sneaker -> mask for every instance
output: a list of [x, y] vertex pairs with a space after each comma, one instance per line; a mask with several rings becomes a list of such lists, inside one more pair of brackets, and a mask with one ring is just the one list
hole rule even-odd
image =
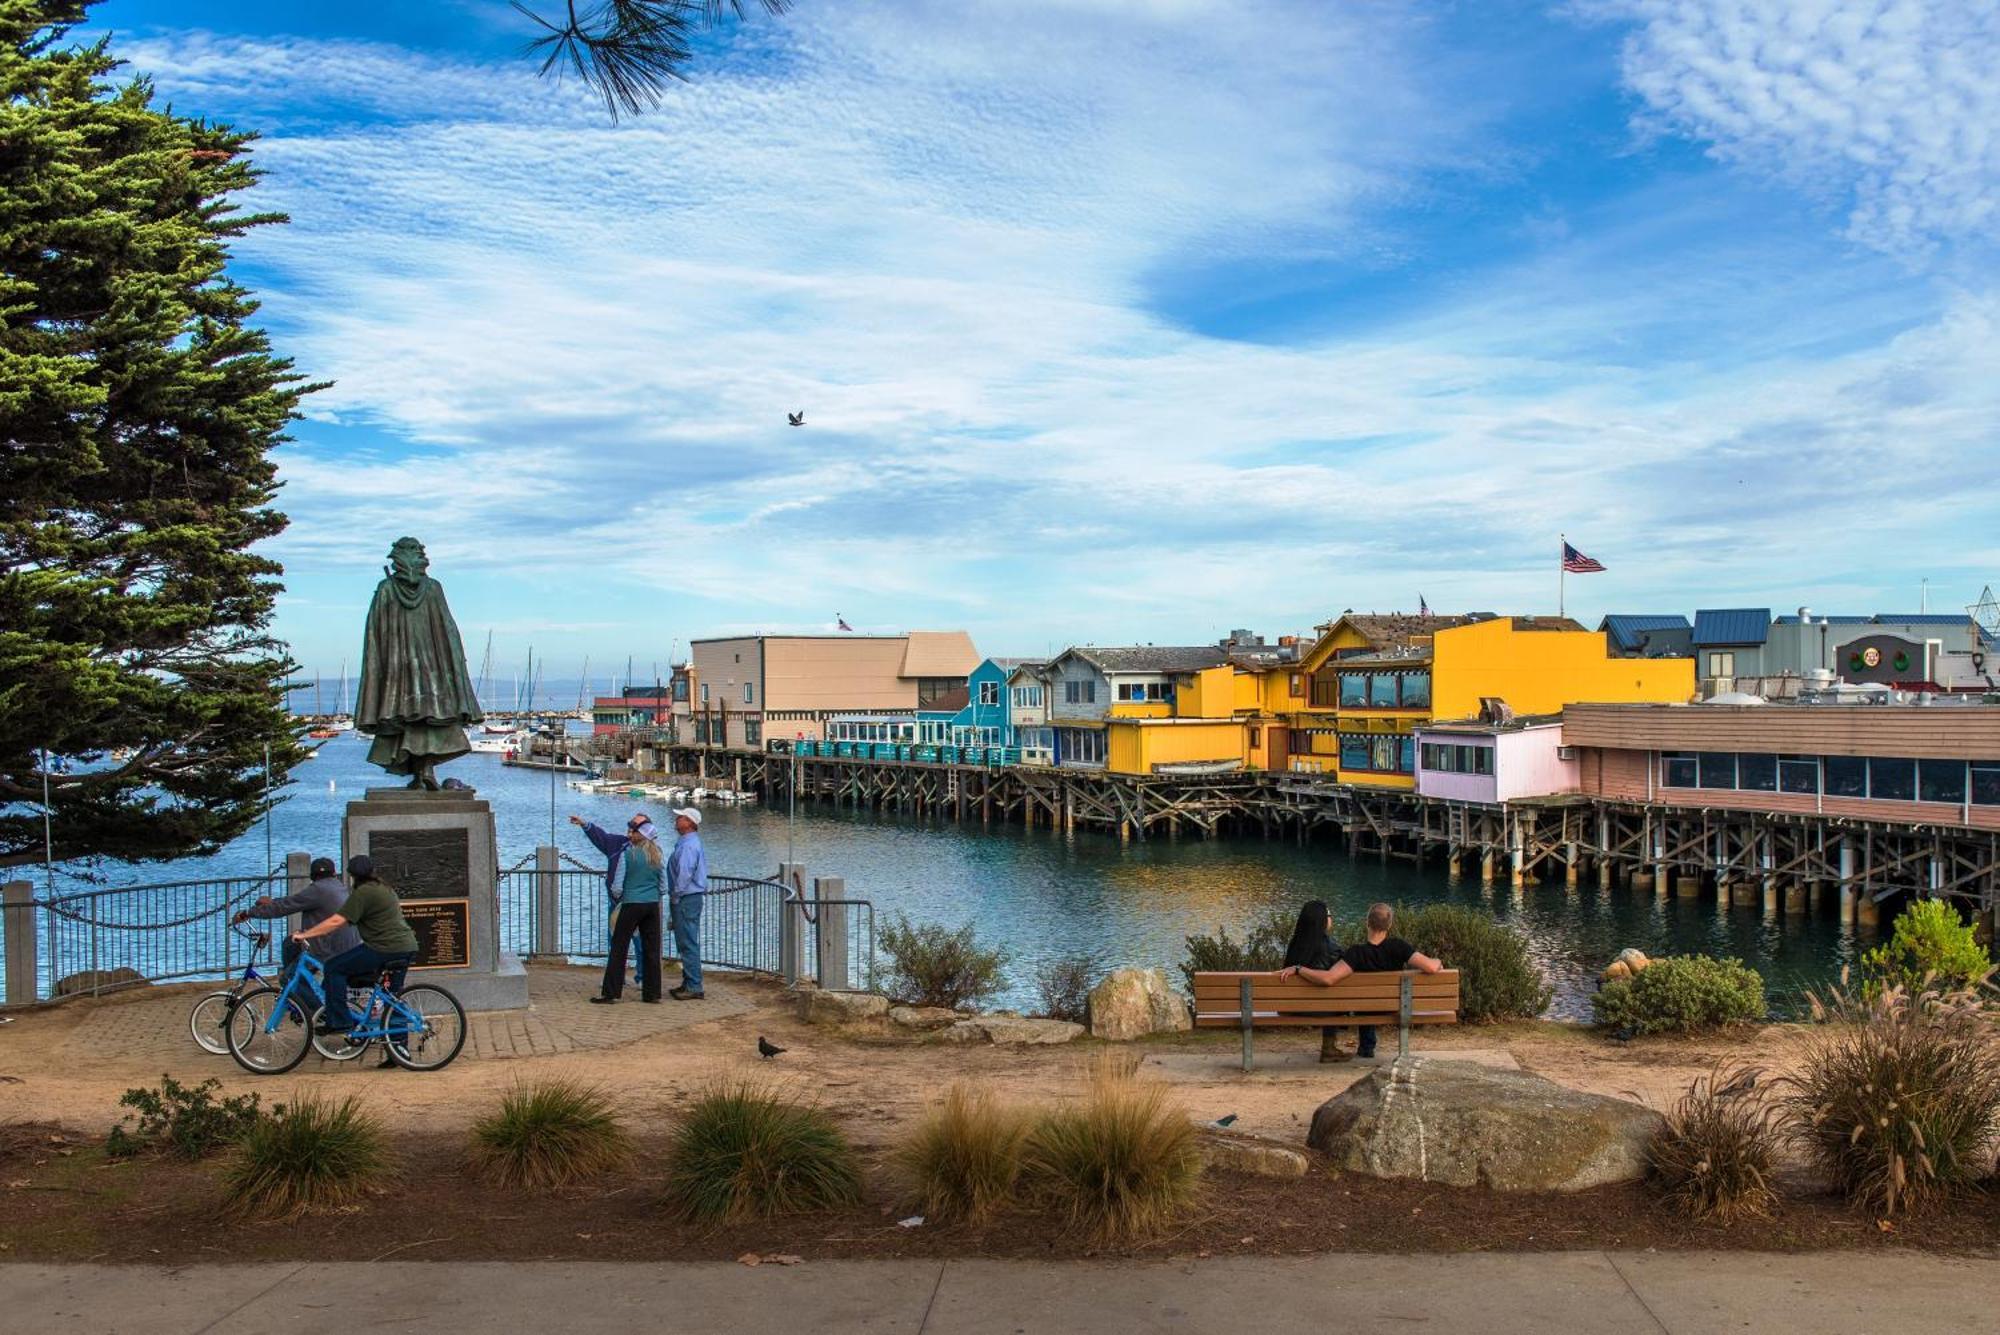
[[679, 986], [670, 990], [669, 995], [678, 1000], [705, 1000], [705, 994], [701, 991], [691, 991], [684, 986]]
[[615, 1004], [619, 998], [603, 995], [598, 995], [588, 998], [589, 1004]]

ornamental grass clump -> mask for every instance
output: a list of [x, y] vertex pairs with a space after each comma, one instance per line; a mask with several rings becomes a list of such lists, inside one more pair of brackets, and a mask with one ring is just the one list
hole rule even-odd
[[1781, 1138], [1776, 1123], [1777, 1112], [1765, 1094], [1767, 1086], [1763, 1070], [1736, 1062], [1722, 1062], [1696, 1081], [1665, 1115], [1664, 1123], [1648, 1144], [1648, 1176], [1673, 1208], [1692, 1219], [1726, 1221], [1741, 1217], [1767, 1215], [1778, 1199], [1772, 1182]]
[[1001, 1103], [990, 1093], [955, 1084], [946, 1093], [943, 1102], [928, 1114], [893, 1154], [891, 1164], [917, 1210], [929, 1220], [944, 1223], [979, 1223], [1013, 1198], [1021, 1175], [1031, 1120], [1019, 1110]]
[[312, 1210], [340, 1207], [353, 1202], [386, 1177], [395, 1166], [385, 1127], [352, 1096], [336, 1101], [314, 1094], [297, 1097], [290, 1104], [274, 1106], [270, 1115], [257, 1121], [239, 1141], [224, 1178], [235, 1211], [293, 1220]]
[[1202, 1167], [1195, 1128], [1162, 1083], [1135, 1079], [1127, 1065], [1103, 1064], [1090, 1076], [1081, 1102], [1046, 1112], [1028, 1139], [1025, 1174], [1036, 1198], [1063, 1216], [1067, 1229], [1100, 1242], [1130, 1241], [1154, 1235], [1189, 1211], [1198, 1194]]
[[888, 959], [886, 990], [893, 999], [912, 1006], [958, 1008], [975, 1005], [996, 995], [1003, 987], [1007, 952], [981, 946], [970, 923], [955, 930], [936, 924], [915, 925], [900, 914], [880, 932], [880, 947]]
[[633, 1152], [631, 1137], [613, 1110], [609, 1094], [599, 1086], [556, 1077], [519, 1085], [505, 1094], [498, 1107], [475, 1122], [470, 1135], [470, 1158], [477, 1173], [495, 1186], [541, 1190], [558, 1189], [617, 1170], [632, 1162]]
[[852, 1205], [860, 1199], [861, 1179], [858, 1158], [837, 1125], [823, 1110], [744, 1081], [716, 1084], [699, 1097], [675, 1131], [668, 1149], [666, 1205], [683, 1219], [700, 1224], [720, 1224]]
[[1694, 1032], [1759, 1021], [1766, 1016], [1765, 990], [1761, 976], [1737, 960], [1694, 955], [1655, 959], [1633, 977], [1606, 983], [1592, 999], [1598, 1025], [1626, 1037], [1669, 1032]]
[[2000, 1045], [1973, 992], [1930, 988], [1915, 992], [1891, 985], [1858, 996], [1838, 987], [1828, 996], [1810, 998], [1816, 1024], [1805, 1031], [1801, 1060], [1782, 1101], [1791, 1134], [1809, 1156], [1853, 1202], [1882, 1215], [1925, 1210], [1991, 1173], [2000, 1125]]

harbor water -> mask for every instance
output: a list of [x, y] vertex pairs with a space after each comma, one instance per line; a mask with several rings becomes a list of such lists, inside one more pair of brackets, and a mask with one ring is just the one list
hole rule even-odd
[[[1041, 961], [1087, 951], [1111, 965], [1177, 966], [1186, 936], [1227, 927], [1235, 936], [1270, 913], [1316, 897], [1330, 902], [1339, 921], [1357, 920], [1371, 902], [1460, 903], [1482, 908], [1520, 929], [1556, 990], [1553, 1015], [1586, 1018], [1596, 975], [1620, 948], [1739, 957], [1762, 973], [1780, 1010], [1794, 1005], [1805, 987], [1827, 983], [1866, 946], [1830, 916], [1766, 917], [1760, 910], [1622, 889], [1483, 886], [1474, 878], [1449, 881], [1441, 869], [1350, 858], [1338, 843], [1295, 844], [1255, 837], [1123, 843], [1109, 834], [909, 821], [821, 808], [788, 813], [747, 804], [705, 806], [704, 837], [713, 871], [744, 876], [770, 875], [788, 858], [805, 864], [809, 875], [843, 876], [848, 897], [871, 900], [880, 924], [901, 913], [918, 922], [973, 923], [983, 941], [1008, 949], [1009, 1005], [1032, 1006], [1034, 968]], [[215, 856], [159, 866], [98, 868], [101, 885], [258, 874], [291, 849], [337, 856], [344, 804], [393, 781], [366, 762], [367, 739], [351, 732], [337, 735], [299, 769], [270, 817]], [[566, 819], [571, 812], [617, 829], [635, 808], [665, 817], [664, 803], [570, 789], [568, 776], [505, 766], [498, 755], [474, 753], [439, 771], [473, 785], [494, 807], [503, 866], [515, 865], [551, 838], [577, 860], [597, 866], [597, 854]], [[61, 876], [57, 889], [85, 887]]]

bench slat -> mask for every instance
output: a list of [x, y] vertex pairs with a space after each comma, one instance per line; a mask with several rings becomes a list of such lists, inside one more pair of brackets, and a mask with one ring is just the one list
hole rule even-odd
[[[1317, 996], [1400, 997], [1402, 989], [1400, 975], [1389, 975], [1356, 984], [1353, 977], [1331, 986], [1293, 980], [1252, 983], [1253, 996], [1259, 998], [1309, 998]], [[1411, 994], [1418, 997], [1458, 994], [1460, 988], [1457, 980], [1412, 979]], [[1210, 998], [1235, 998], [1239, 995], [1240, 983], [1226, 986], [1197, 986], [1194, 994], [1198, 1000]]]
[[[1380, 1029], [1397, 1027], [1398, 1017], [1394, 1015], [1372, 1016], [1303, 1016], [1282, 1014], [1268, 1017], [1260, 1013], [1253, 1013], [1254, 1026], [1259, 1029], [1275, 1027], [1349, 1028], [1366, 1023]], [[1205, 1015], [1196, 1017], [1195, 1025], [1199, 1028], [1241, 1028], [1240, 1015], [1231, 1014], [1226, 1016]], [[1412, 1025], [1435, 1024], [1456, 1024], [1456, 1013], [1415, 1013], [1411, 1018]]]

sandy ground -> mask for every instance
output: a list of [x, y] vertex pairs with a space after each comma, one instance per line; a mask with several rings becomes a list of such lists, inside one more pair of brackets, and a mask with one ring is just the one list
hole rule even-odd
[[[859, 1145], [882, 1144], [955, 1081], [968, 1081], [1024, 1102], [1066, 1097], [1091, 1062], [1119, 1052], [1175, 1087], [1194, 1120], [1237, 1115], [1236, 1130], [1297, 1143], [1317, 1106], [1369, 1070], [1369, 1063], [1317, 1064], [1317, 1031], [1260, 1033], [1255, 1071], [1238, 1070], [1238, 1039], [1227, 1031], [1164, 1037], [1123, 1046], [1085, 1040], [1059, 1047], [970, 1047], [816, 1028], [800, 1023], [781, 986], [760, 980], [716, 980], [711, 991], [728, 996], [730, 1013], [708, 1019], [690, 1003], [600, 1008], [581, 1005], [583, 971], [540, 966], [533, 970], [534, 1021], [580, 1040], [567, 1051], [506, 1057], [471, 1050], [443, 1072], [376, 1071], [371, 1057], [343, 1066], [312, 1057], [286, 1076], [254, 1076], [195, 1047], [183, 1021], [200, 988], [155, 988], [17, 1014], [0, 1028], [0, 1122], [29, 1119], [100, 1132], [119, 1121], [122, 1091], [169, 1073], [186, 1082], [217, 1077], [230, 1092], [254, 1091], [279, 1100], [300, 1089], [356, 1094], [395, 1123], [428, 1130], [461, 1128], [489, 1106], [495, 1093], [524, 1078], [559, 1073], [602, 1083], [639, 1125], [664, 1116], [717, 1077], [756, 1077], [809, 1095], [843, 1118]], [[1745, 1056], [1775, 1069], [1784, 1067], [1795, 1031], [1778, 1025], [1705, 1041], [1644, 1040], [1623, 1046], [1573, 1026], [1540, 1023], [1425, 1029], [1413, 1041], [1416, 1053], [1516, 1066], [1579, 1089], [1667, 1105], [1720, 1056]], [[756, 1056], [759, 1034], [789, 1051], [771, 1062]], [[1394, 1055], [1394, 1031], [1384, 1031], [1382, 1051]]]

